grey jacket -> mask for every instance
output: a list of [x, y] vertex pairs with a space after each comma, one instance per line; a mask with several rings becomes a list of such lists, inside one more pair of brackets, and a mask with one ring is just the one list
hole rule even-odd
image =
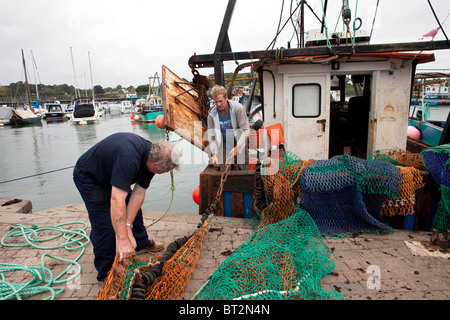
[[[238, 146], [238, 153], [242, 153], [245, 149], [246, 141], [250, 132], [248, 120], [244, 106], [237, 102], [231, 100], [227, 100], [229, 105], [231, 121], [233, 129], [234, 136]], [[222, 147], [222, 134], [220, 128], [219, 116], [217, 107], [215, 106], [209, 111], [208, 120], [208, 127], [207, 134], [210, 154], [218, 154]]]

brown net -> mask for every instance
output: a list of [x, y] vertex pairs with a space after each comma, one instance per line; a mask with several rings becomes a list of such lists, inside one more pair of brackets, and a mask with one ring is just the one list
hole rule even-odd
[[391, 197], [386, 200], [382, 209], [381, 214], [383, 216], [393, 216], [413, 214], [414, 213], [415, 197], [415, 191], [419, 189], [424, 187], [425, 185], [421, 176], [419, 170], [412, 167], [398, 167], [400, 171], [401, 182], [400, 183], [400, 191], [395, 197]]
[[163, 255], [154, 255], [146, 259], [133, 256], [120, 262], [117, 256], [110, 272], [101, 289], [95, 299], [98, 300], [174, 300], [181, 299], [195, 269], [200, 254], [203, 241], [208, 224], [213, 215], [210, 215], [201, 225], [192, 236], [179, 238], [170, 244]]
[[421, 170], [425, 169], [425, 162], [422, 155], [419, 153], [410, 153], [402, 149], [389, 149], [377, 150], [373, 152], [368, 155], [368, 160], [376, 160], [388, 162], [398, 166], [413, 167], [417, 169]]
[[145, 259], [136, 256], [132, 256], [122, 261], [119, 261], [119, 255], [117, 254], [111, 270], [104, 282], [102, 287], [94, 300], [126, 300], [129, 296], [131, 285], [138, 270], [146, 271], [150, 265], [161, 256], [154, 255], [149, 258]]

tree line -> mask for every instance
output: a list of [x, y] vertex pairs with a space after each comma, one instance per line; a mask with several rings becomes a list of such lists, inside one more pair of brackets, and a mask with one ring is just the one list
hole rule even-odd
[[[42, 102], [45, 96], [45, 100], [57, 99], [61, 99], [69, 100], [75, 98], [75, 86], [63, 83], [65, 84], [55, 84], [51, 85], [39, 84], [29, 84], [30, 93], [32, 100], [36, 100], [37, 95]], [[133, 86], [123, 87], [122, 85], [118, 85], [115, 87], [103, 87], [99, 85], [94, 86], [94, 93], [96, 96], [105, 94], [113, 96], [128, 94], [148, 94], [149, 90], [149, 84], [143, 84], [135, 87]], [[27, 100], [27, 89], [24, 81], [20, 81], [7, 85], [0, 85], [0, 98], [8, 98], [14, 100]], [[242, 73], [237, 76], [234, 86], [248, 86], [252, 82], [250, 73]], [[77, 91], [81, 97], [92, 97], [92, 89], [80, 89]], [[214, 85], [213, 75], [208, 75], [210, 88]], [[224, 75], [226, 79], [231, 79], [233, 75], [231, 72]], [[35, 92], [37, 87], [38, 94]], [[189, 81], [183, 78], [187, 83]], [[243, 79], [245, 80], [239, 80], [239, 78]]]
[[[43, 97], [63, 97], [68, 98], [75, 97], [75, 88], [73, 85], [63, 84], [46, 85], [40, 84], [36, 86], [35, 84], [29, 84], [30, 95], [35, 98], [38, 95], [43, 101]], [[0, 97], [4, 98], [8, 97], [16, 99], [27, 97], [27, 90], [25, 82], [20, 81], [6, 85], [0, 86]], [[142, 93], [143, 87], [138, 85], [138, 90], [132, 86], [125, 88], [119, 85], [114, 88], [110, 87], [104, 88], [100, 85], [96, 85], [94, 88], [94, 94], [98, 95], [107, 93], [108, 92], [112, 94], [131, 92]], [[83, 97], [88, 96], [92, 96], [92, 89], [79, 89], [77, 92]], [[147, 86], [147, 92], [148, 90], [148, 84]], [[36, 92], [37, 89], [38, 94]]]

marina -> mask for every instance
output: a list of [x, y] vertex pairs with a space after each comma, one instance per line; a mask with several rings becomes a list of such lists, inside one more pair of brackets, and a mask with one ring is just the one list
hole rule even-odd
[[[200, 305], [206, 300], [450, 300], [450, 118], [446, 108], [450, 74], [433, 75], [443, 85], [434, 96], [432, 83], [419, 82], [430, 77], [417, 71], [421, 66], [435, 61], [435, 52], [450, 50], [449, 39], [425, 41], [371, 44], [372, 31], [360, 30], [363, 20], [350, 8], [349, 1], [343, 0], [339, 18], [347, 32], [333, 32], [327, 28], [327, 1], [322, 1], [319, 15], [304, 1], [290, 3], [290, 16], [282, 27], [280, 20], [275, 38], [266, 50], [233, 51], [229, 31], [236, 0], [229, 0], [214, 51], [210, 53], [195, 53], [186, 59], [193, 81], [180, 77], [169, 65], [161, 64], [161, 84], [157, 73], [149, 78], [148, 95], [129, 95], [129, 101], [114, 104], [96, 101], [92, 89], [92, 99], [84, 102], [76, 95], [69, 121], [33, 121], [29, 91], [29, 107], [21, 114], [13, 110], [10, 124], [0, 127], [2, 139], [0, 165], [0, 227], [3, 253], [0, 262], [6, 272], [12, 271], [6, 282], [2, 273], [3, 299], [144, 300], [190, 300]], [[73, 166], [78, 158], [93, 145], [115, 132], [133, 132], [151, 141], [168, 140], [181, 152], [181, 169], [157, 176], [152, 180], [142, 207], [145, 227], [151, 239], [165, 244], [164, 251], [142, 255], [139, 251], [121, 260], [118, 253], [113, 263], [111, 253], [107, 272], [97, 282], [87, 211], [72, 179]], [[224, 157], [232, 161], [216, 167], [210, 163], [226, 142], [222, 137], [231, 126], [234, 137], [234, 153]], [[287, 48], [274, 46], [278, 35], [290, 21], [298, 44], [289, 41]], [[245, 68], [249, 71], [251, 83], [243, 88], [236, 85], [237, 77]], [[306, 31], [304, 18], [308, 8], [315, 17], [318, 28]], [[225, 77], [224, 63], [236, 64], [230, 79]], [[238, 146], [246, 152], [245, 163], [239, 162]], [[60, 233], [67, 243], [59, 244], [53, 233]], [[432, 5], [428, 2], [437, 23], [445, 34]], [[439, 117], [430, 113], [433, 108], [442, 108]], [[28, 272], [36, 279], [29, 281], [20, 272]], [[86, 175], [81, 164], [75, 175]], [[222, 95], [214, 96], [213, 84]], [[214, 73], [206, 76], [206, 68], [212, 68]], [[170, 311], [183, 314], [188, 308]], [[38, 245], [39, 241], [51, 242], [45, 246]], [[47, 258], [56, 260], [46, 267]], [[224, 127], [227, 115], [231, 125]], [[51, 256], [44, 254], [46, 249], [52, 250]]]
[[[130, 120], [130, 114], [121, 114], [119, 104], [111, 112], [106, 114], [95, 123], [83, 125], [76, 125], [68, 121], [48, 122], [44, 120], [37, 125], [18, 126], [6, 125], [0, 128], [2, 140], [0, 151], [3, 155], [0, 160], [0, 170], [1, 182], [15, 180], [10, 182], [0, 184], [0, 193], [2, 197], [25, 198], [31, 201], [33, 205], [33, 211], [38, 211], [69, 203], [82, 203], [81, 197], [73, 182], [72, 175], [74, 165], [77, 159], [90, 147], [105, 137], [115, 132], [134, 132], [152, 141], [166, 140], [164, 130], [158, 129], [153, 123], [135, 123]], [[175, 134], [171, 135], [171, 140], [179, 146], [184, 155], [184, 162], [181, 166], [181, 170], [174, 172], [175, 196], [171, 206], [171, 210], [187, 213], [198, 214], [198, 206], [192, 199], [192, 191], [198, 186], [199, 180], [198, 175], [207, 163], [204, 153], [182, 140]], [[170, 174], [155, 176], [145, 200], [144, 209], [165, 211], [169, 206], [171, 194], [170, 188], [171, 184]]]

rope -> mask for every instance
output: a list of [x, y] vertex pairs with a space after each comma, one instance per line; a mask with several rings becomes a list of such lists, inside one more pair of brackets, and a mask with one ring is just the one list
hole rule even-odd
[[68, 166], [63, 168], [52, 170], [49, 171], [36, 174], [22, 177], [9, 180], [3, 181], [0, 182], [0, 184], [7, 183], [7, 182], [11, 182], [24, 179], [38, 176], [46, 174], [51, 173], [68, 169], [75, 167], [73, 166]]
[[171, 199], [168, 207], [164, 213], [157, 219], [147, 226], [146, 229], [150, 228], [152, 226], [159, 221], [166, 215], [170, 208], [172, 204], [174, 196], [174, 191], [175, 191], [173, 175], [173, 170], [170, 171], [171, 179], [171, 188], [170, 186], [171, 192]]
[[[57, 257], [46, 253], [41, 256], [41, 266], [29, 266], [18, 264], [0, 263], [0, 300], [6, 300], [14, 298], [22, 301], [22, 298], [31, 296], [45, 292], [50, 292], [50, 295], [43, 300], [55, 299], [53, 298], [64, 291], [65, 287], [52, 287], [52, 285], [68, 282], [78, 277], [81, 272], [81, 265], [77, 262], [84, 252], [86, 246], [90, 241], [85, 231], [87, 227], [86, 223], [77, 221], [48, 226], [40, 227], [34, 224], [30, 227], [26, 227], [20, 224], [12, 225], [9, 232], [2, 238], [1, 243], [3, 247], [25, 247], [30, 246], [42, 250], [52, 250], [64, 247], [66, 250], [71, 251], [81, 249], [79, 255], [73, 260]], [[23, 283], [9, 283], [6, 279], [5, 273], [21, 270], [29, 272], [33, 279]], [[67, 263], [70, 265], [58, 275], [54, 276], [51, 270], [44, 265], [47, 258]], [[61, 237], [65, 238], [65, 242], [52, 246], [44, 246], [38, 243], [54, 240]], [[27, 243], [7, 243], [5, 239], [12, 238], [16, 238], [22, 236]], [[38, 234], [47, 231], [56, 231], [58, 234], [39, 238]], [[83, 228], [77, 228], [67, 229], [63, 227], [72, 224], [82, 224]], [[77, 271], [65, 279], [60, 279], [71, 271], [73, 266], [77, 266]]]
[[358, 0], [356, 0], [355, 11], [355, 19], [353, 23], [353, 33], [352, 46], [355, 46], [355, 38], [357, 29], [356, 28], [357, 12], [358, 4]]
[[[172, 204], [174, 196], [174, 191], [175, 191], [173, 175], [173, 170], [170, 170], [171, 182], [171, 187], [170, 185], [171, 193], [171, 199], [168, 207], [164, 213], [164, 214], [154, 221], [149, 225], [145, 228], [147, 229], [152, 226], [159, 221], [166, 215], [170, 208]], [[166, 136], [166, 140], [168, 141], [170, 140], [169, 133], [170, 132], [167, 128], [165, 132]]]
[[328, 28], [325, 21], [325, 12], [324, 7], [323, 0], [321, 2], [322, 6], [323, 18], [324, 16], [323, 20], [323, 24], [326, 37], [327, 45], [328, 49], [332, 50], [331, 49], [331, 45], [328, 35]]

